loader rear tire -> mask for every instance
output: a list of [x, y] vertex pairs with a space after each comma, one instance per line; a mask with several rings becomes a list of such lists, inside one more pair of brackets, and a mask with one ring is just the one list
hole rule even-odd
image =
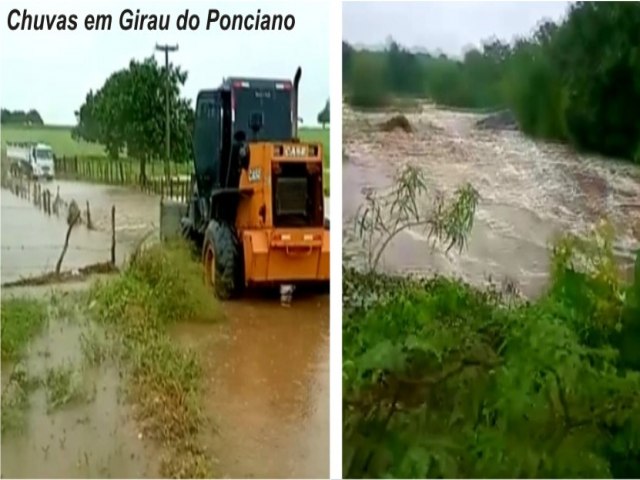
[[239, 272], [241, 268], [239, 243], [235, 233], [229, 225], [211, 221], [207, 229], [203, 245], [203, 261], [205, 280], [206, 284], [213, 289], [215, 296], [223, 301], [234, 297], [240, 293], [241, 285]]

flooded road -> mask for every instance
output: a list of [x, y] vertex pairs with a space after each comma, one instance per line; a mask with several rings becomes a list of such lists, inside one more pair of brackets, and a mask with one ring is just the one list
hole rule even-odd
[[255, 298], [222, 304], [228, 320], [218, 325], [178, 324], [173, 333], [183, 344], [197, 349], [204, 367], [206, 380], [204, 405], [217, 428], [205, 440], [216, 457], [216, 476], [227, 478], [326, 478], [329, 474], [329, 296], [309, 296], [300, 294], [290, 308], [282, 307], [276, 298], [259, 299]]
[[[296, 293], [291, 308], [281, 307], [278, 297], [249, 297], [223, 304], [226, 320], [216, 325], [177, 324], [171, 334], [186, 346], [194, 348], [205, 371], [203, 404], [214, 429], [206, 432], [202, 440], [214, 459], [214, 474], [219, 477], [326, 478], [329, 474], [329, 296]], [[13, 459], [3, 462], [3, 476], [28, 477], [155, 477], [157, 472], [143, 441], [138, 438], [135, 422], [128, 419], [126, 406], [120, 403], [118, 368], [82, 369], [95, 394], [93, 401], [68, 410], [47, 414], [45, 395], [41, 389], [33, 393], [28, 429], [23, 437], [2, 437], [3, 453]], [[111, 241], [111, 205], [116, 205], [117, 258], [120, 263], [129, 255], [140, 238], [159, 227], [160, 199], [126, 188], [56, 180], [47, 185], [55, 195], [58, 185], [64, 201], [76, 200], [82, 209], [88, 199], [95, 230], [89, 231], [83, 224], [73, 230], [63, 270], [108, 260]], [[54, 268], [64, 240], [66, 225], [64, 218], [46, 215], [28, 201], [2, 189], [2, 281], [6, 282]], [[58, 351], [71, 353], [65, 364], [72, 364], [77, 350], [70, 342], [79, 336], [79, 326], [71, 324], [55, 324], [30, 350], [30, 371], [39, 372], [52, 366]], [[13, 366], [3, 365], [3, 380], [11, 377]], [[329, 202], [326, 198], [326, 212], [328, 216]]]
[[[141, 439], [122, 391], [120, 368], [111, 362], [93, 364], [87, 361], [87, 355], [95, 345], [92, 341], [99, 333], [92, 324], [80, 318], [69, 304], [60, 310], [50, 306], [51, 315], [45, 328], [30, 344], [23, 358], [18, 363], [2, 362], [3, 413], [2, 454], [2, 478], [130, 478], [155, 477], [159, 474], [154, 449]], [[27, 407], [11, 401], [21, 391], [27, 392]], [[40, 288], [37, 295], [45, 298], [49, 295]], [[3, 290], [3, 300], [12, 294]], [[24, 289], [19, 291], [21, 296], [26, 293]]]
[[[159, 222], [159, 198], [151, 196], [126, 188], [67, 181], [42, 182], [43, 188], [48, 188], [55, 194], [59, 190], [61, 198], [67, 202], [75, 200], [83, 211], [83, 218], [87, 200], [90, 204], [91, 218], [95, 230], [89, 230], [82, 224], [73, 229], [68, 250], [63, 261], [63, 270], [72, 270], [95, 263], [109, 261], [111, 245], [111, 206], [116, 205], [116, 263], [121, 264], [131, 254], [137, 242], [146, 232], [156, 230]], [[18, 197], [8, 190], [2, 189], [0, 198], [2, 247], [1, 278], [3, 283], [17, 280], [22, 277], [38, 275], [54, 269], [64, 243], [67, 227], [64, 216], [47, 215], [28, 200]]]
[[343, 164], [343, 191], [344, 252], [356, 261], [361, 251], [349, 231], [354, 214], [363, 197], [361, 188], [370, 187], [381, 189], [389, 186], [394, 173], [401, 164], [410, 163], [424, 167], [433, 186], [449, 195], [463, 182], [471, 182], [481, 197], [468, 247], [461, 255], [432, 252], [423, 232], [409, 230], [398, 236], [391, 244], [383, 257], [383, 269], [396, 272], [439, 273], [462, 278], [479, 285], [484, 284], [489, 275], [495, 280], [507, 278], [516, 282], [522, 292], [529, 296], [538, 294], [546, 283], [548, 270], [548, 245], [555, 235], [565, 231], [582, 232], [607, 217], [617, 232], [616, 254], [624, 261], [631, 261], [634, 249], [640, 246], [640, 170], [636, 166], [576, 153], [569, 147], [531, 140], [518, 131], [493, 131], [476, 129], [475, 124], [483, 116], [440, 110], [425, 104], [421, 112], [406, 114], [415, 132], [381, 132], [377, 126], [391, 117], [391, 113], [359, 113], [346, 109], [343, 116], [343, 140], [346, 159]]

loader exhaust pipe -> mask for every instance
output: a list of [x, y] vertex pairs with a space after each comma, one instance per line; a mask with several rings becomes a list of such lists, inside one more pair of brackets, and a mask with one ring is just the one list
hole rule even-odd
[[294, 78], [293, 87], [294, 91], [293, 110], [293, 139], [298, 139], [298, 100], [299, 84], [301, 76], [301, 67], [298, 67], [295, 74]]

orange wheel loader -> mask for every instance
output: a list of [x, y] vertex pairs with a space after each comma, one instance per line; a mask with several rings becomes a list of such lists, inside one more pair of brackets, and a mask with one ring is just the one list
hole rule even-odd
[[210, 284], [218, 298], [227, 299], [238, 295], [247, 286], [286, 286], [309, 282], [329, 285], [329, 225], [324, 214], [322, 144], [299, 141], [298, 135], [298, 87], [302, 71], [299, 67], [293, 81], [287, 80], [240, 78], [226, 78], [218, 89], [200, 91], [197, 98], [195, 125], [193, 138], [195, 167], [193, 194], [186, 216], [181, 221], [183, 236], [194, 242], [202, 253], [205, 281]]

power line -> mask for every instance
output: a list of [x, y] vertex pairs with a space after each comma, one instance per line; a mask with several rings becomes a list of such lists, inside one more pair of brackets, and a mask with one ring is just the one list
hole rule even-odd
[[165, 176], [168, 172], [170, 157], [170, 116], [169, 93], [169, 52], [176, 52], [178, 49], [178, 44], [173, 46], [156, 44], [155, 50], [164, 52], [165, 56], [165, 72], [166, 76], [165, 81], [165, 96], [166, 118], [166, 129], [165, 133], [166, 149], [166, 153]]

